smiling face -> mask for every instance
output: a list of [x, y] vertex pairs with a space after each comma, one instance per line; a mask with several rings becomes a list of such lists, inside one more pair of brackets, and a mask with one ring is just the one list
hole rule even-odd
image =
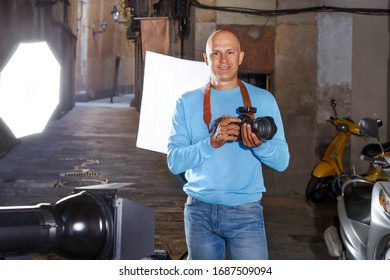
[[214, 88], [219, 89], [231, 89], [238, 86], [238, 79], [237, 75], [239, 66], [243, 60], [244, 54], [241, 50], [238, 38], [232, 33], [228, 31], [215, 31], [208, 39], [206, 46], [206, 51], [203, 55], [206, 63], [210, 68], [211, 72], [211, 83]]

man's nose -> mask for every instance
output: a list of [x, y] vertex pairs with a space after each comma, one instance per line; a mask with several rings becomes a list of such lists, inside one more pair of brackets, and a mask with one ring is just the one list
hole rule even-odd
[[221, 53], [220, 57], [220, 61], [222, 61], [222, 62], [227, 60], [227, 54], [223, 53]]

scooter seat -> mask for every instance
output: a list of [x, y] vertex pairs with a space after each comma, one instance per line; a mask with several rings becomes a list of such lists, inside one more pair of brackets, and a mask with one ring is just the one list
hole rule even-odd
[[369, 182], [356, 181], [349, 184], [345, 186], [344, 193], [344, 198], [346, 213], [348, 217], [353, 220], [361, 222], [368, 225], [370, 224], [371, 216], [371, 201], [373, 186], [373, 184]]
[[[382, 151], [379, 144], [369, 144], [365, 146], [364, 146], [361, 152], [361, 154], [369, 157], [373, 157], [381, 153]], [[390, 142], [385, 142], [387, 143], [383, 143], [382, 145], [385, 151], [390, 150]]]

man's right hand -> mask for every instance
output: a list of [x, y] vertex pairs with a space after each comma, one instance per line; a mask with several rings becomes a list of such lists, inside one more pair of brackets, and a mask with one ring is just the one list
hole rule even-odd
[[240, 126], [236, 123], [240, 123], [242, 121], [238, 118], [234, 118], [229, 116], [230, 115], [225, 115], [220, 122], [215, 132], [210, 138], [210, 143], [214, 148], [218, 148], [222, 146], [228, 141], [235, 141], [237, 140], [239, 135], [240, 135]]

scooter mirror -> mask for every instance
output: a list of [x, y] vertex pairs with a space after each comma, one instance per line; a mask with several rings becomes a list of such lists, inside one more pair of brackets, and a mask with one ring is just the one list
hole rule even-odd
[[379, 133], [378, 124], [377, 120], [375, 120], [371, 118], [364, 118], [359, 122], [359, 126], [362, 132], [366, 135], [372, 138], [377, 138], [379, 142]]
[[336, 101], [333, 97], [330, 101], [330, 104], [332, 108], [336, 107]]
[[336, 101], [333, 97], [330, 101], [330, 104], [334, 112], [335, 117], [337, 117], [336, 105]]

